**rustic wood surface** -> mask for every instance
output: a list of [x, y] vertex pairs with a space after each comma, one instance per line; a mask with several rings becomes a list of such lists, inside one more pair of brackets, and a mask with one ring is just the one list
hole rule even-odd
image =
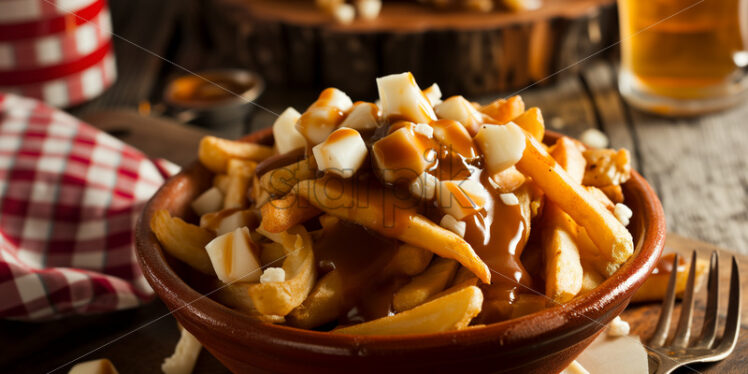
[[[369, 21], [359, 20], [347, 25], [338, 24], [328, 15], [317, 9], [311, 0], [219, 0], [215, 2], [217, 32], [228, 46], [242, 45], [250, 51], [246, 64], [259, 71], [273, 85], [321, 89], [325, 86], [335, 86], [359, 98], [370, 99], [376, 94], [375, 77], [410, 69], [421, 80], [438, 80], [444, 93], [474, 95], [519, 88], [533, 81], [538, 81], [611, 43], [616, 27], [615, 0], [545, 0], [540, 9], [515, 13], [504, 11], [481, 13], [454, 10], [446, 11], [410, 2], [385, 2], [378, 18]], [[554, 76], [541, 82], [548, 84], [563, 75]], [[239, 27], [250, 25], [246, 33], [236, 32]], [[234, 31], [225, 27], [225, 23], [235, 23]], [[573, 73], [574, 69], [563, 72], [567, 75]]]
[[[575, 136], [590, 128], [600, 129], [609, 136], [612, 146], [631, 148], [637, 168], [657, 190], [665, 207], [669, 231], [680, 235], [669, 235], [668, 246], [680, 252], [698, 249], [704, 258], [713, 247], [708, 242], [731, 251], [720, 250], [722, 267], [726, 266], [733, 252], [743, 253], [740, 259], [744, 296], [748, 271], [748, 158], [745, 144], [748, 140], [748, 103], [724, 112], [692, 119], [670, 119], [645, 114], [627, 106], [618, 94], [616, 86], [616, 58], [578, 65], [573, 72], [551, 86], [529, 88], [520, 92], [527, 104], [542, 107], [548, 128]], [[140, 102], [159, 103], [164, 85], [174, 76], [192, 70], [215, 67], [244, 66], [249, 50], [221, 37], [226, 34], [204, 25], [197, 14], [214, 12], [209, 0], [181, 1], [111, 0], [114, 33], [128, 40], [114, 39], [119, 77], [114, 87], [93, 101], [70, 111], [155, 157], [166, 157], [182, 165], [194, 157], [194, 144], [205, 131], [196, 128], [176, 127], [168, 121], [141, 116], [136, 110]], [[47, 372], [98, 348], [85, 359], [106, 357], [112, 359], [122, 373], [157, 373], [162, 359], [170, 354], [178, 337], [175, 322], [161, 302], [157, 300], [142, 308], [97, 316], [76, 317], [54, 322], [38, 323], [0, 321], [0, 372]], [[257, 103], [277, 113], [290, 105], [302, 110], [317, 96], [314, 90], [270, 86]], [[747, 306], [743, 306], [743, 327], [738, 351], [727, 360], [717, 364], [693, 366], [696, 371], [707, 373], [744, 373], [748, 357]], [[649, 304], [631, 307], [623, 316], [632, 323], [633, 332], [646, 339], [652, 331], [660, 307]], [[248, 122], [240, 125], [250, 131], [270, 126], [276, 115], [259, 109]], [[210, 355], [204, 352], [198, 361], [196, 373], [223, 373], [227, 371]], [[294, 64], [304, 64], [314, 58], [301, 42], [298, 47], [301, 58]], [[310, 40], [313, 36], [299, 29], [289, 29], [288, 37]], [[296, 81], [317, 83], [318, 76], [301, 74], [292, 76]], [[470, 97], [483, 102], [515, 92], [506, 92], [502, 95]], [[226, 31], [247, 35], [251, 30], [226, 27]], [[164, 146], [163, 139], [179, 139], [179, 146]], [[409, 69], [407, 62], [391, 68]], [[401, 44], [393, 42], [391, 49], [401, 48]], [[58, 371], [66, 373], [69, 364]], [[703, 311], [703, 300], [696, 305]], [[130, 41], [149, 51], [133, 46]]]

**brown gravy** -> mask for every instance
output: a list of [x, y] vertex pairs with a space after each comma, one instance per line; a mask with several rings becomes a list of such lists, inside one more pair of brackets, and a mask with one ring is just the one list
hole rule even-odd
[[521, 255], [526, 243], [527, 233], [527, 228], [523, 219], [520, 205], [511, 206], [505, 205], [499, 197], [500, 193], [491, 186], [487, 179], [488, 173], [482, 173], [479, 177], [482, 183], [490, 193], [490, 199], [484, 210], [466, 219], [467, 225], [465, 239], [492, 271], [492, 281], [490, 285], [481, 285], [485, 295], [486, 302], [493, 302], [497, 301], [511, 304], [516, 299], [516, 294], [525, 292], [532, 287], [533, 281], [531, 276], [524, 267], [520, 259]]
[[172, 101], [187, 105], [203, 105], [214, 104], [229, 100], [236, 100], [237, 96], [249, 90], [254, 86], [254, 82], [245, 82], [226, 74], [211, 74], [208, 80], [199, 77], [185, 76], [177, 78], [172, 84], [172, 88], [169, 94]]
[[344, 299], [350, 302], [343, 308], [347, 311], [339, 317], [338, 325], [346, 325], [363, 322], [383, 317], [393, 313], [391, 306], [392, 296], [396, 290], [402, 286], [407, 279], [399, 277], [382, 279], [381, 274], [384, 267], [389, 263], [396, 251], [398, 244], [396, 240], [389, 239], [355, 224], [346, 222], [341, 220], [331, 228], [327, 229], [319, 240], [315, 244], [314, 249], [320, 274], [334, 270], [340, 273], [344, 286]]

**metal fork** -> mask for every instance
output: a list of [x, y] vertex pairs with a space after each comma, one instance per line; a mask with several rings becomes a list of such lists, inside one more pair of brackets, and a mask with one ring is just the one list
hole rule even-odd
[[666, 342], [670, 325], [675, 298], [675, 288], [678, 259], [678, 255], [675, 256], [667, 290], [655, 332], [649, 342], [647, 348], [650, 374], [667, 374], [680, 367], [697, 362], [715, 362], [723, 359], [731, 353], [736, 345], [740, 328], [741, 308], [741, 299], [740, 284], [737, 260], [733, 256], [730, 282], [729, 299], [723, 336], [716, 339], [718, 319], [719, 281], [718, 256], [715, 251], [711, 255], [708, 278], [707, 304], [704, 321], [700, 336], [692, 342], [690, 341], [692, 320], [694, 305], [694, 291], [697, 251], [693, 251], [691, 263], [678, 324], [672, 341], [666, 347]]

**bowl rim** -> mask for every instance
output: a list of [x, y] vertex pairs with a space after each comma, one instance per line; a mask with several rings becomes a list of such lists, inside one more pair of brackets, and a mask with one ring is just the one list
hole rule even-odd
[[[534, 341], [533, 350], [563, 340], [581, 332], [591, 335], [598, 331], [624, 308], [614, 308], [622, 302], [624, 306], [654, 267], [664, 246], [666, 228], [663, 208], [653, 189], [639, 173], [632, 171], [631, 179], [624, 186], [624, 191], [634, 192], [642, 210], [634, 210], [641, 215], [639, 241], [635, 243], [635, 254], [615, 273], [600, 285], [585, 295], [578, 296], [565, 304], [558, 305], [521, 317], [483, 326], [454, 331], [425, 334], [369, 336], [338, 334], [263, 323], [217, 302], [193, 289], [171, 269], [155, 236], [150, 230], [149, 223], [163, 192], [176, 184], [184, 183], [188, 173], [204, 167], [196, 161], [168, 180], [147, 203], [136, 225], [136, 249], [138, 261], [145, 276], [159, 297], [163, 299], [174, 315], [191, 319], [195, 323], [209, 326], [224, 338], [239, 342], [254, 340], [263, 344], [274, 344], [298, 350], [323, 349], [326, 354], [350, 356], [350, 347], [366, 346], [376, 353], [391, 354], [402, 352], [403, 348], [416, 349], [483, 343], [498, 343], [503, 347], [521, 347], [523, 342]], [[271, 127], [249, 134], [242, 141], [257, 142], [272, 136]], [[559, 138], [560, 134], [546, 130], [546, 140]], [[171, 304], [180, 306], [173, 309]]]

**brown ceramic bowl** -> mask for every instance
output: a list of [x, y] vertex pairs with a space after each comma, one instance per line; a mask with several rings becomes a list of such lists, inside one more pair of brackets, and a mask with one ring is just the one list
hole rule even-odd
[[[648, 183], [637, 173], [623, 186], [627, 205], [635, 212], [629, 226], [635, 241], [635, 255], [598, 288], [565, 304], [512, 320], [467, 330], [423, 335], [401, 336], [347, 336], [259, 323], [202, 295], [177, 276], [180, 264], [165, 255], [148, 225], [152, 215], [157, 209], [166, 209], [175, 215], [189, 218], [189, 202], [211, 183], [210, 173], [197, 162], [166, 182], [149, 202], [138, 223], [136, 237], [139, 262], [150, 284], [181, 324], [198, 338], [210, 352], [234, 372], [330, 373], [357, 372], [462, 372], [555, 373], [566, 367], [602, 330], [603, 326], [625, 309], [631, 297], [654, 267], [662, 251], [665, 235], [665, 220], [660, 202]], [[269, 129], [249, 135], [245, 140], [272, 143], [271, 133]], [[545, 140], [552, 143], [559, 135], [548, 132]]]

